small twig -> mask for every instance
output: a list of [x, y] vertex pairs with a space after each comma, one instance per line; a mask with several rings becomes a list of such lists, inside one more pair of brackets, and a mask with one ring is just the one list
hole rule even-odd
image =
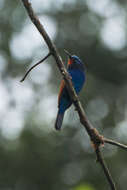
[[104, 142], [109, 144], [114, 145], [121, 148], [125, 150], [127, 150], [127, 145], [122, 144], [118, 142], [105, 138], [104, 137]]
[[111, 175], [106, 165], [106, 163], [105, 163], [99, 148], [99, 146], [96, 150], [97, 160], [101, 165], [106, 176], [111, 188], [111, 190], [116, 190], [116, 188]]
[[24, 76], [20, 81], [21, 82], [23, 82], [32, 69], [39, 65], [40, 64], [48, 58], [51, 54], [50, 52], [46, 55], [48, 56], [46, 56], [41, 60], [34, 65], [28, 70]]

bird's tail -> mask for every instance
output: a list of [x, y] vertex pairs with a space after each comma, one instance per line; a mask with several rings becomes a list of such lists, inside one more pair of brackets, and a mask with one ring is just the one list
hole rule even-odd
[[60, 130], [61, 128], [64, 116], [64, 113], [59, 113], [59, 111], [58, 111], [56, 120], [55, 125], [56, 130]]

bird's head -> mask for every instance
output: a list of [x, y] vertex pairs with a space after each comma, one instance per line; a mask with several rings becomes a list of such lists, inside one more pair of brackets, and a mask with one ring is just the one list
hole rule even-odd
[[68, 67], [71, 68], [76, 69], [85, 70], [85, 67], [83, 63], [79, 57], [75, 55], [71, 55], [68, 51], [65, 50], [65, 52], [68, 56], [69, 57], [68, 62]]

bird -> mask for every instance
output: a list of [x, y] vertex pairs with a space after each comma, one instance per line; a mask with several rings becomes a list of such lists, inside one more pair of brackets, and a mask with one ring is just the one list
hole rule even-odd
[[[67, 70], [71, 78], [73, 86], [77, 94], [78, 95], [82, 88], [85, 83], [86, 79], [86, 69], [84, 64], [79, 57], [75, 55], [71, 55], [68, 51], [65, 50], [65, 52], [68, 56], [69, 57], [67, 66]], [[62, 125], [63, 120], [65, 112], [70, 106], [71, 108], [72, 102], [72, 101], [70, 97], [64, 80], [62, 80], [60, 86], [60, 88], [58, 96], [58, 110], [56, 119], [55, 124], [55, 128], [56, 130], [60, 130]]]

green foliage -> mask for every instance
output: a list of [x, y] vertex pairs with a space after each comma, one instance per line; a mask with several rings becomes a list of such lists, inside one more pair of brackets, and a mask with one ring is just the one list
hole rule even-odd
[[78, 186], [71, 190], [96, 190], [90, 185], [86, 184], [82, 184]]

